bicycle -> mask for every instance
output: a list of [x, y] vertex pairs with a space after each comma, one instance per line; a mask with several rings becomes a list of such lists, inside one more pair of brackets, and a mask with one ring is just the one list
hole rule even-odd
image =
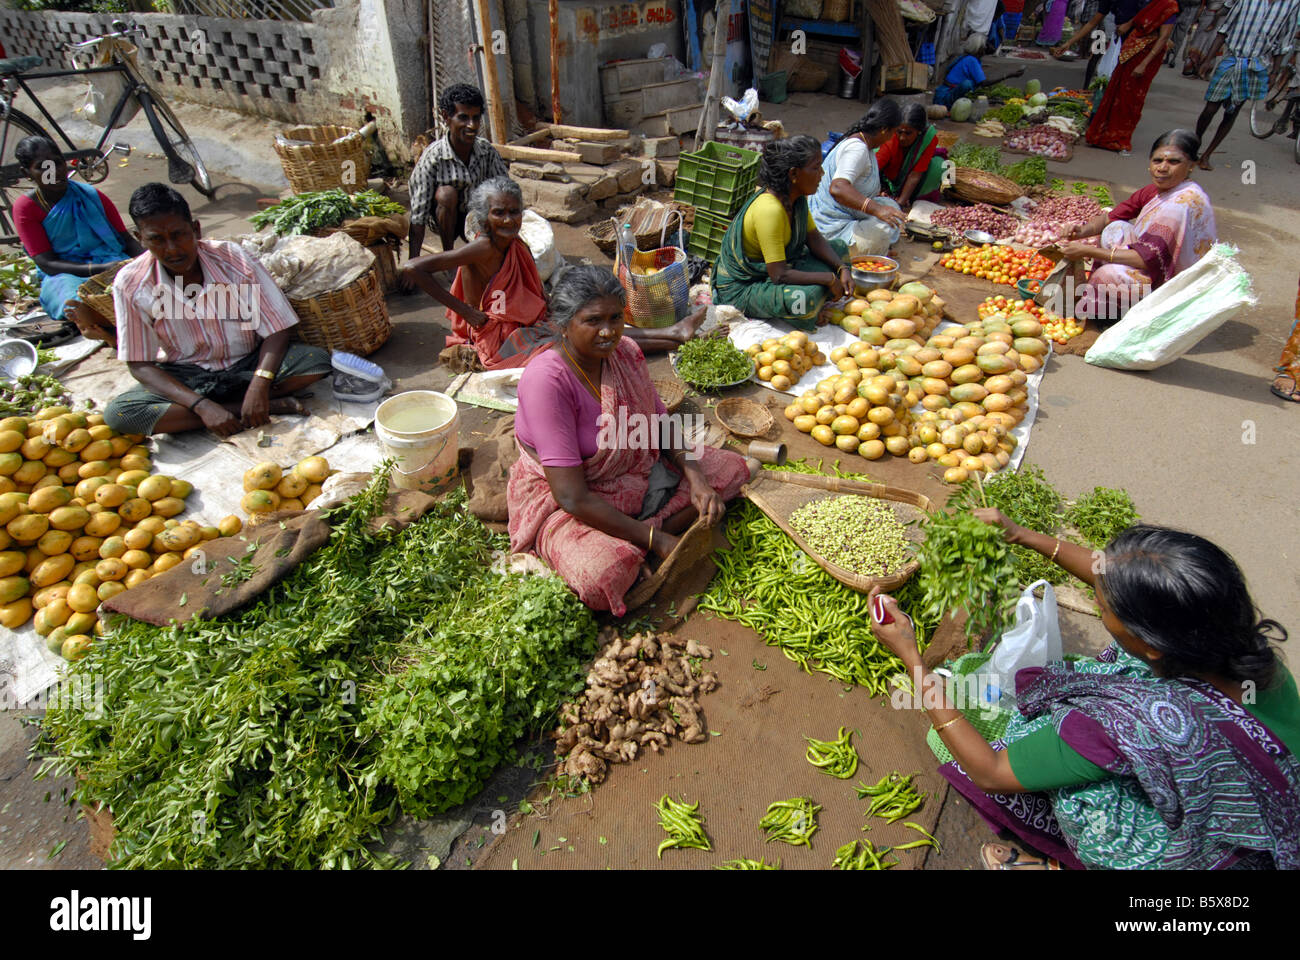
[[1295, 140], [1294, 153], [1296, 162], [1300, 164], [1300, 79], [1293, 64], [1288, 64], [1276, 72], [1269, 92], [1265, 99], [1252, 102], [1250, 116], [1250, 132], [1259, 139], [1265, 139], [1286, 130], [1289, 122], [1291, 129], [1287, 136]]
[[[45, 62], [39, 55], [0, 59], [0, 243], [18, 244], [10, 212], [14, 193], [25, 174], [13, 153], [17, 142], [28, 136], [42, 136], [58, 142], [39, 121], [13, 107], [21, 92], [25, 92], [67, 148], [63, 152], [73, 174], [90, 184], [102, 182], [109, 174], [108, 157], [115, 153], [130, 153], [130, 146], [107, 144], [116, 124], [135, 98], [168, 162], [168, 179], [175, 184], [189, 184], [209, 200], [215, 193], [210, 175], [193, 142], [168, 104], [151, 86], [124, 50], [131, 38], [143, 33], [143, 28], [131, 23], [112, 21], [113, 32], [76, 44], [63, 44], [63, 49], [72, 52], [72, 68], [33, 72]], [[78, 148], [32, 89], [28, 81], [63, 77], [107, 75], [116, 74], [122, 77], [121, 90], [97, 143], [93, 148]], [[74, 52], [103, 43], [107, 43], [111, 61], [103, 66], [77, 66]]]

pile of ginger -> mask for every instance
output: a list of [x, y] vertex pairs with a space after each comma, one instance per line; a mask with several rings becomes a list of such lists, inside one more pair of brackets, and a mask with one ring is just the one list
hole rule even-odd
[[588, 674], [585, 695], [561, 708], [561, 725], [554, 735], [561, 773], [598, 784], [605, 778], [608, 763], [630, 762], [645, 746], [658, 753], [674, 737], [693, 744], [707, 740], [707, 726], [697, 698], [720, 685], [716, 674], [702, 671], [702, 662], [713, 657], [710, 647], [669, 634], [637, 633], [628, 639], [616, 637], [602, 650]]

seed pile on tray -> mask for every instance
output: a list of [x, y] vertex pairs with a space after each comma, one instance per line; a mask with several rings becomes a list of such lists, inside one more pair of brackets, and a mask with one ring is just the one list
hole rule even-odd
[[790, 516], [790, 524], [816, 552], [831, 562], [862, 576], [883, 576], [909, 563], [911, 553], [905, 534], [906, 528], [888, 504], [875, 498], [851, 495], [813, 501], [801, 507]]

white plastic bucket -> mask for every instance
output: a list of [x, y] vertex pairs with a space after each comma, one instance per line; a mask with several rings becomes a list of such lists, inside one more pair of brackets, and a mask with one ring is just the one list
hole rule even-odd
[[397, 459], [392, 471], [392, 482], [399, 488], [432, 491], [454, 479], [458, 469], [458, 409], [454, 400], [444, 394], [432, 391], [409, 391], [398, 394], [383, 402], [376, 411], [375, 426], [376, 434], [386, 451], [386, 455]]

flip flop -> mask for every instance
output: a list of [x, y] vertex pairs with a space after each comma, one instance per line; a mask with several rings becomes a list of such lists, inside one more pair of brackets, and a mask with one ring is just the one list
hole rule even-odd
[[[1288, 374], [1279, 374], [1270, 386], [1270, 392], [1282, 399], [1287, 401], [1300, 403], [1300, 389], [1297, 389], [1297, 382], [1295, 378]], [[1290, 380], [1292, 384], [1291, 390], [1279, 389], [1278, 382], [1283, 380]]]
[[987, 842], [981, 846], [981, 859], [985, 869], [992, 870], [1026, 869], [1031, 870], [1061, 870], [1060, 863], [1053, 859], [1026, 853], [1015, 847], [995, 842]]

